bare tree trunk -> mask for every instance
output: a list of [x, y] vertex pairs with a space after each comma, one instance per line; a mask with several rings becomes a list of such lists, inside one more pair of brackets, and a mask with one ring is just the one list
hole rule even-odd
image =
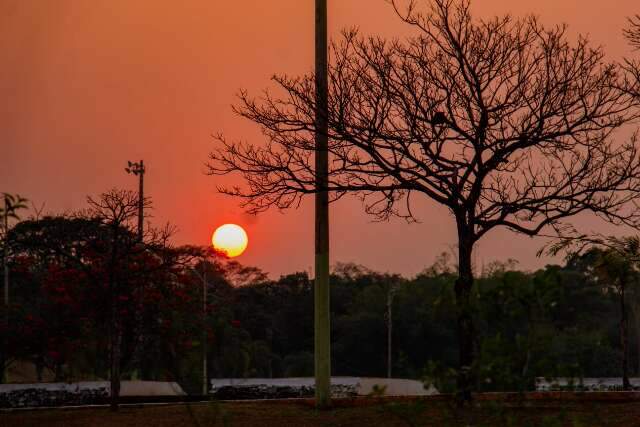
[[634, 301], [633, 307], [633, 311], [636, 340], [636, 376], [640, 376], [640, 304]]
[[37, 355], [39, 356], [36, 356], [34, 365], [35, 365], [36, 374], [37, 382], [40, 382], [39, 383], [43, 381], [43, 376], [44, 364], [43, 359], [41, 355]]
[[208, 349], [207, 318], [207, 291], [206, 268], [206, 264], [203, 263], [203, 274], [202, 279], [203, 287], [202, 298], [203, 296], [202, 327], [202, 370], [203, 368], [202, 377], [202, 395], [207, 397], [209, 388], [208, 379], [208, 372], [207, 359]]
[[522, 378], [520, 387], [522, 391], [526, 390], [528, 386], [528, 378], [532, 355], [532, 349], [536, 340], [536, 323], [534, 301], [527, 301], [527, 322], [528, 326], [526, 355], [521, 374]]
[[393, 291], [392, 284], [389, 284], [389, 287], [387, 295], [387, 354], [387, 378], [392, 378], [392, 341], [393, 315], [392, 311], [393, 301]]
[[620, 309], [621, 313], [620, 324], [620, 336], [622, 351], [622, 368], [623, 390], [630, 390], [631, 388], [629, 378], [628, 355], [628, 318], [625, 301], [625, 288], [626, 283], [622, 280], [620, 288]]
[[472, 254], [473, 244], [470, 230], [464, 225], [459, 223], [458, 227], [459, 239], [458, 277], [455, 283], [457, 326], [459, 344], [459, 370], [457, 380], [458, 397], [461, 403], [467, 402], [471, 402], [471, 393], [474, 383], [473, 365], [474, 359], [474, 331], [470, 300], [472, 287], [474, 279], [472, 269]]
[[[111, 337], [110, 372], [110, 409], [113, 411], [118, 411], [119, 407], [120, 387], [120, 375], [121, 343], [122, 335], [120, 330], [116, 298], [112, 298], [111, 311], [111, 324], [112, 332]], [[115, 290], [112, 290], [112, 294], [116, 294]]]
[[118, 282], [116, 272], [118, 258], [119, 232], [119, 223], [113, 226], [111, 257], [109, 268], [109, 283], [110, 297], [111, 319], [111, 345], [110, 376], [110, 409], [116, 412], [119, 408], [120, 386], [121, 343], [122, 335], [120, 324], [119, 303], [118, 305], [119, 295]]

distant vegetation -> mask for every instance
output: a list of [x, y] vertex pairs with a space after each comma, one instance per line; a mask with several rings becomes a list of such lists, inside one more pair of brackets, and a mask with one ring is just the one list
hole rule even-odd
[[[244, 266], [194, 247], [173, 247], [157, 233], [140, 245], [134, 232], [123, 225], [118, 264], [109, 266], [112, 231], [98, 215], [57, 216], [25, 220], [14, 225], [8, 235], [11, 294], [10, 327], [1, 329], [9, 343], [8, 364], [26, 360], [36, 366], [40, 380], [67, 380], [109, 378], [112, 335], [121, 335], [120, 367], [124, 379], [135, 374], [144, 379], [179, 381], [188, 391], [199, 391], [202, 372], [202, 339], [207, 333], [209, 377], [276, 377], [313, 375], [313, 288], [306, 272], [291, 273], [273, 281], [257, 268]], [[602, 267], [611, 259], [602, 248], [594, 247], [570, 257], [564, 265], [555, 265], [533, 272], [518, 271], [515, 261], [495, 262], [476, 271], [478, 285], [472, 295], [473, 317], [479, 333], [473, 345], [478, 359], [474, 367], [478, 390], [533, 390], [535, 377], [580, 376], [621, 376], [620, 293], [615, 278], [616, 270]], [[429, 379], [444, 391], [453, 389], [458, 360], [454, 287], [456, 276], [455, 260], [445, 252], [418, 276], [409, 279], [351, 264], [336, 264], [331, 279], [333, 375], [387, 376], [388, 319], [391, 312], [391, 372], [394, 377]], [[627, 298], [624, 305], [630, 320], [627, 330], [630, 374], [640, 376], [640, 275], [632, 259], [624, 269]], [[116, 296], [110, 296], [109, 274], [117, 276]], [[202, 283], [206, 282], [208, 304], [203, 318]], [[117, 309], [118, 334], [113, 330], [113, 307]]]

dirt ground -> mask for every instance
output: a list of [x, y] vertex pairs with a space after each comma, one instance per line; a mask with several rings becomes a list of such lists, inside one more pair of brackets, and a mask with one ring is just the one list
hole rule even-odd
[[141, 426], [145, 427], [186, 426], [202, 427], [207, 426], [256, 426], [260, 427], [283, 426], [291, 427], [304, 426], [466, 426], [556, 426], [560, 427], [611, 426], [640, 427], [640, 399], [625, 402], [579, 401], [545, 401], [521, 402], [477, 401], [473, 408], [461, 411], [454, 405], [444, 400], [426, 400], [406, 401], [380, 400], [342, 405], [330, 410], [318, 411], [308, 402], [217, 402], [138, 407], [125, 407], [115, 414], [106, 408], [66, 409], [0, 412], [0, 427], [42, 426], [63, 427], [118, 427]]

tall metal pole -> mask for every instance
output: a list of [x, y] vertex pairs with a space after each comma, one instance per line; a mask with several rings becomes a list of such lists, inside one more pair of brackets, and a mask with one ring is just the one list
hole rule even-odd
[[127, 173], [131, 173], [139, 177], [138, 205], [138, 223], [137, 232], [139, 241], [142, 241], [143, 237], [144, 211], [144, 177], [146, 170], [143, 159], [138, 162], [128, 162], [128, 167], [124, 168]]
[[139, 216], [138, 221], [138, 237], [139, 241], [142, 241], [143, 237], [144, 210], [144, 181], [145, 167], [143, 161], [144, 160], [140, 160], [140, 167], [141, 171], [139, 175], [139, 204], [138, 208], [139, 212], [138, 211]]
[[387, 295], [387, 311], [386, 315], [387, 325], [387, 378], [392, 378], [392, 346], [393, 324], [393, 301], [395, 290], [395, 284], [390, 283]]
[[6, 363], [8, 359], [8, 344], [9, 318], [9, 279], [8, 256], [8, 225], [9, 203], [8, 197], [5, 193], [4, 198], [3, 226], [4, 230], [3, 255], [3, 272], [4, 292], [3, 296], [4, 301], [6, 334], [3, 344], [2, 354], [2, 358], [0, 361], [2, 364], [0, 374], [0, 383], [5, 381], [6, 376]]
[[315, 45], [316, 127], [315, 139], [316, 145], [315, 163], [316, 175], [315, 218], [315, 281], [314, 288], [315, 328], [314, 341], [315, 363], [315, 387], [316, 407], [321, 408], [330, 407], [331, 358], [330, 343], [330, 303], [329, 280], [329, 213], [328, 180], [328, 64], [327, 19], [327, 0], [315, 0]]
[[4, 235], [5, 241], [3, 245], [3, 262], [4, 290], [4, 303], [6, 311], [7, 320], [7, 328], [8, 326], [9, 290], [9, 281], [8, 258], [8, 227], [9, 201], [7, 196], [5, 194], [4, 199], [4, 212], [3, 219]]
[[207, 357], [207, 331], [206, 327], [207, 301], [207, 292], [206, 269], [206, 265], [203, 261], [203, 274], [202, 278], [203, 286], [203, 322], [202, 329], [203, 327], [202, 346], [203, 367], [202, 388], [202, 393], [205, 397], [208, 393], [208, 380]]
[[[137, 236], [138, 242], [142, 243], [143, 239], [144, 211], [144, 176], [146, 171], [144, 161], [140, 159], [140, 162], [133, 162], [129, 161], [128, 165], [125, 169], [126, 173], [131, 173], [139, 177], [138, 206], [138, 217]], [[137, 309], [135, 315], [136, 324], [139, 330], [138, 342], [134, 349], [134, 353], [132, 357], [133, 361], [134, 370], [132, 374], [132, 378], [137, 379], [142, 376], [142, 357], [144, 340], [143, 333], [144, 326], [143, 323], [143, 314], [141, 309]], [[144, 284], [137, 289], [139, 300], [142, 301], [144, 296]]]

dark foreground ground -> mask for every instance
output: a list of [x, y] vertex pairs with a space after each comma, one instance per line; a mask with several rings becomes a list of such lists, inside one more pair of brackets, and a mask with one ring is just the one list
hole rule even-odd
[[125, 407], [114, 413], [105, 408], [66, 409], [0, 412], [0, 427], [37, 426], [68, 427], [117, 427], [140, 426], [144, 427], [185, 426], [255, 426], [259, 427], [282, 426], [292, 427], [303, 426], [512, 426], [566, 426], [575, 427], [598, 426], [640, 426], [640, 398], [635, 395], [628, 398], [608, 400], [594, 399], [555, 399], [517, 401], [488, 399], [477, 401], [473, 408], [460, 411], [448, 401], [437, 399], [409, 401], [361, 399], [357, 401], [337, 402], [338, 407], [324, 411], [316, 411], [309, 401], [267, 402], [222, 402], [179, 404], [163, 406]]

